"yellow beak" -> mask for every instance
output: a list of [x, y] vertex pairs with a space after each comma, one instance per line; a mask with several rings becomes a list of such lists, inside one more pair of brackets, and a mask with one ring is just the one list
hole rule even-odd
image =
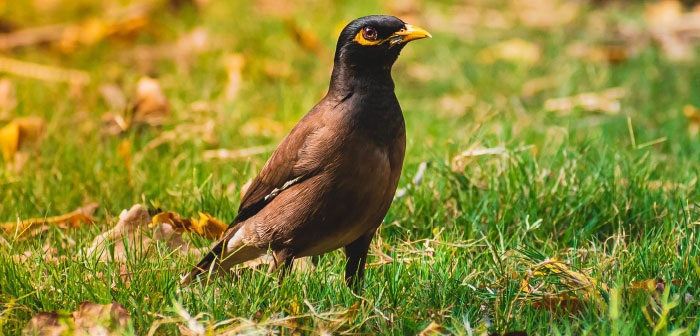
[[431, 38], [432, 36], [429, 32], [422, 28], [408, 24], [406, 24], [405, 28], [395, 33], [388, 39], [392, 46], [399, 43], [406, 43], [415, 40], [425, 38]]

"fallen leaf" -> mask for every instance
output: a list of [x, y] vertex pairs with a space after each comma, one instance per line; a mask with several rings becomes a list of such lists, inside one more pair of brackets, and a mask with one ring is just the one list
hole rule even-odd
[[219, 238], [228, 227], [228, 225], [217, 219], [199, 211], [199, 219], [181, 218], [178, 213], [170, 212], [164, 212], [155, 215], [152, 219], [152, 225], [168, 224], [177, 232], [194, 232], [201, 236], [212, 239]]
[[133, 107], [132, 124], [145, 124], [151, 126], [161, 126], [170, 113], [170, 104], [162, 89], [158, 80], [148, 77], [143, 77], [137, 82], [136, 96], [136, 100]]
[[477, 143], [470, 148], [454, 156], [451, 162], [451, 168], [453, 172], [464, 173], [466, 166], [470, 163], [476, 158], [482, 156], [502, 156], [508, 153], [505, 147], [484, 148]]
[[[125, 243], [132, 247], [137, 246], [145, 250], [150, 243], [151, 239], [144, 235], [141, 229], [149, 223], [151, 218], [147, 210], [139, 204], [133, 206], [129, 211], [125, 210], [120, 214], [118, 223], [111, 229], [97, 236], [85, 253], [90, 256], [98, 255], [100, 260], [124, 260], [126, 257]], [[110, 244], [114, 244], [113, 252], [109, 247]], [[138, 237], [135, 235], [142, 233]]]
[[13, 110], [16, 106], [17, 102], [14, 85], [10, 80], [6, 78], [2, 78], [0, 81], [0, 120], [4, 119], [9, 117], [9, 112]]
[[570, 114], [573, 109], [577, 108], [581, 108], [586, 111], [593, 111], [602, 112], [606, 114], [614, 115], [620, 113], [621, 109], [621, 105], [620, 101], [627, 93], [626, 89], [621, 87], [617, 87], [598, 92], [588, 92], [569, 97], [547, 99], [544, 104], [545, 110], [558, 112], [561, 114]]
[[676, 60], [690, 60], [695, 57], [694, 46], [700, 39], [700, 13], [694, 12], [684, 12], [682, 3], [674, 0], [665, 0], [648, 4], [645, 9], [644, 16], [646, 22], [649, 27], [649, 31], [651, 36], [660, 46], [665, 55], [671, 59]]
[[610, 293], [606, 284], [597, 281], [591, 277], [568, 267], [565, 263], [552, 258], [532, 265], [522, 280], [521, 289], [525, 299], [529, 300], [534, 308], [550, 310], [559, 310], [571, 313], [577, 313], [586, 307], [582, 298], [601, 306], [605, 305], [605, 301], [600, 292]]
[[255, 155], [263, 154], [268, 152], [272, 149], [268, 146], [257, 146], [253, 147], [235, 150], [221, 149], [210, 150], [206, 150], [203, 154], [203, 158], [206, 160], [218, 159], [223, 160], [232, 160], [249, 157]]
[[688, 120], [688, 132], [691, 137], [696, 137], [700, 132], [700, 109], [692, 105], [686, 105], [683, 110], [683, 114]]
[[122, 335], [127, 333], [130, 322], [130, 314], [122, 305], [116, 302], [106, 305], [89, 302], [83, 302], [76, 311], [71, 313], [63, 311], [55, 311], [48, 313], [40, 313], [31, 318], [28, 323], [22, 331], [23, 335], [53, 335], [57, 336], [70, 334], [82, 336], [95, 335]]
[[509, 3], [510, 8], [517, 16], [523, 26], [538, 28], [551, 28], [564, 25], [572, 22], [577, 16], [580, 8], [580, 4], [576, 2], [553, 0], [511, 0]]
[[491, 64], [497, 61], [504, 61], [531, 65], [539, 62], [541, 55], [540, 47], [534, 43], [521, 39], [516, 38], [513, 39], [502, 41], [480, 51], [477, 55], [477, 62], [484, 64]]
[[566, 47], [566, 54], [572, 57], [588, 60], [594, 62], [605, 62], [613, 64], [618, 64], [624, 62], [637, 52], [631, 48], [633, 47], [622, 44], [612, 44], [592, 45], [582, 42], [576, 42]]
[[127, 106], [127, 100], [123, 91], [121, 87], [115, 84], [104, 84], [99, 86], [99, 91], [103, 100], [104, 100], [109, 109], [114, 112], [120, 112], [125, 110]]
[[419, 336], [426, 336], [441, 335], [445, 334], [447, 330], [436, 322], [432, 321], [429, 325], [418, 333]]
[[88, 73], [80, 70], [62, 68], [23, 61], [16, 60], [11, 58], [0, 56], [0, 73], [4, 72], [18, 76], [53, 82], [66, 82], [81, 87], [90, 82], [90, 77]]
[[0, 129], [0, 148], [2, 151], [5, 162], [12, 162], [17, 152], [22, 148], [33, 144], [37, 144], [42, 137], [45, 127], [45, 122], [43, 118], [37, 117], [25, 117], [15, 119]]
[[45, 218], [35, 218], [13, 222], [0, 223], [0, 227], [5, 233], [5, 235], [24, 238], [35, 235], [44, 231], [50, 226], [55, 226], [62, 229], [73, 228], [86, 224], [92, 224], [94, 221], [92, 215], [98, 207], [98, 203], [91, 203], [65, 215]]
[[235, 54], [225, 57], [225, 67], [227, 74], [228, 80], [224, 92], [224, 96], [225, 100], [230, 101], [235, 100], [241, 87], [243, 83], [242, 75], [242, 71], [245, 64], [245, 59], [243, 55], [239, 54]]
[[439, 103], [441, 107], [439, 110], [441, 115], [448, 117], [457, 117], [465, 115], [468, 111], [469, 108], [473, 107], [477, 100], [475, 94], [468, 92], [464, 92], [457, 94], [445, 95], [439, 98]]
[[130, 171], [131, 167], [131, 150], [132, 144], [130, 140], [126, 139], [120, 142], [117, 148], [117, 155], [122, 159], [124, 163], [126, 168]]

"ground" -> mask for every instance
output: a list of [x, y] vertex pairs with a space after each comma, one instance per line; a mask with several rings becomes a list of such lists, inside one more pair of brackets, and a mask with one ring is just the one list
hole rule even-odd
[[[203, 329], [220, 332], [415, 334], [421, 331], [465, 335], [522, 331], [532, 334], [694, 335], [698, 333], [700, 254], [697, 174], [700, 169], [700, 71], [695, 11], [672, 1], [651, 4], [623, 1], [498, 1], [280, 2], [151, 1], [143, 8], [128, 0], [118, 5], [96, 5], [89, 1], [38, 1], [0, 3], [0, 28], [9, 34], [33, 27], [62, 24], [37, 33], [45, 40], [12, 47], [0, 36], [0, 127], [38, 116], [37, 136], [22, 132], [17, 152], [7, 154], [0, 169], [0, 222], [6, 222], [0, 241], [0, 333], [17, 334], [37, 312], [76, 310], [81, 302], [120, 303], [130, 315], [128, 333], [185, 334]], [[116, 225], [120, 212], [137, 204], [190, 217], [201, 211], [228, 223], [234, 217], [243, 186], [261, 168], [273, 148], [302, 115], [322, 97], [328, 85], [336, 37], [345, 23], [361, 15], [391, 13], [432, 32], [434, 38], [410, 43], [392, 71], [407, 124], [407, 154], [399, 192], [372, 246], [364, 292], [356, 297], [342, 281], [344, 262], [341, 250], [323, 256], [315, 270], [300, 267], [281, 284], [263, 270], [245, 270], [237, 277], [220, 279], [209, 285], [181, 288], [178, 277], [198, 259], [158, 245], [155, 253], [131, 248], [120, 261], [103, 261], [83, 253], [96, 237]], [[98, 205], [93, 224], [70, 228], [49, 225], [42, 234], [24, 236], [12, 229], [18, 220], [56, 217], [93, 202]], [[205, 248], [213, 240], [187, 233], [184, 240]], [[212, 158], [218, 149], [239, 150], [234, 158]], [[136, 113], [134, 124], [119, 124]]]

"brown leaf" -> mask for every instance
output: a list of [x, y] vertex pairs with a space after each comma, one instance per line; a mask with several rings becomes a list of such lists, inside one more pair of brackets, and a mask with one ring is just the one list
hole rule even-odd
[[622, 63], [632, 56], [635, 52], [631, 47], [624, 44], [613, 44], [591, 45], [581, 42], [576, 42], [566, 47], [566, 54], [572, 57], [579, 58], [595, 62], [605, 62], [613, 64]]
[[121, 87], [115, 84], [104, 84], [99, 86], [99, 91], [103, 100], [104, 100], [109, 109], [114, 112], [119, 112], [124, 111], [127, 106], [127, 100], [123, 91]]
[[199, 219], [195, 219], [181, 218], [178, 213], [170, 212], [164, 212], [155, 215], [152, 219], [152, 225], [164, 224], [168, 224], [177, 232], [193, 232], [201, 236], [208, 238], [219, 238], [228, 227], [228, 225], [217, 219], [199, 211]]
[[78, 227], [84, 224], [92, 224], [94, 221], [91, 216], [98, 207], [98, 203], [91, 203], [65, 215], [46, 218], [36, 218], [24, 220], [19, 220], [15, 222], [0, 223], [0, 226], [7, 236], [14, 235], [23, 238], [35, 235], [42, 232], [47, 229], [47, 225], [56, 226], [62, 229], [73, 228]]
[[620, 99], [624, 97], [627, 92], [625, 88], [620, 87], [616, 87], [597, 92], [588, 92], [569, 97], [547, 99], [544, 104], [545, 109], [549, 111], [555, 111], [564, 114], [569, 114], [575, 108], [581, 108], [586, 111], [594, 111], [601, 112], [612, 115], [620, 113], [621, 109]]
[[90, 82], [90, 77], [88, 73], [80, 70], [62, 68], [17, 60], [0, 56], [0, 72], [12, 74], [17, 76], [30, 78], [53, 82], [67, 82], [81, 87]]
[[203, 153], [203, 158], [206, 160], [218, 159], [223, 160], [234, 160], [243, 158], [247, 158], [251, 156], [262, 154], [269, 152], [272, 149], [268, 146], [257, 146], [253, 147], [235, 150], [222, 149], [208, 150]]
[[418, 333], [419, 336], [426, 336], [441, 335], [445, 334], [447, 330], [434, 321], [432, 321], [429, 325]]
[[4, 119], [9, 117], [9, 112], [15, 108], [17, 104], [15, 89], [13, 84], [10, 80], [6, 78], [2, 78], [0, 81], [0, 120]]
[[542, 28], [550, 28], [564, 25], [572, 22], [577, 16], [580, 8], [580, 4], [576, 2], [553, 0], [516, 0], [510, 1], [511, 9], [516, 13], [522, 24], [529, 27]]
[[163, 92], [159, 82], [155, 78], [143, 77], [137, 82], [136, 99], [133, 109], [133, 113], [132, 120], [133, 124], [145, 124], [151, 126], [161, 126], [170, 113], [170, 104], [167, 98]]
[[[126, 256], [125, 243], [132, 247], [137, 246], [145, 250], [152, 240], [144, 235], [141, 228], [150, 222], [151, 217], [145, 208], [138, 204], [133, 206], [129, 211], [125, 210], [120, 214], [118, 223], [112, 229], [97, 236], [93, 241], [86, 254], [91, 256], [98, 255], [100, 260], [124, 260]], [[107, 246], [114, 243], [113, 253]]]
[[122, 305], [116, 302], [104, 305], [90, 302], [83, 302], [76, 311], [70, 313], [62, 311], [55, 311], [48, 313], [40, 313], [34, 316], [21, 332], [26, 335], [54, 335], [58, 336], [67, 334], [83, 336], [94, 335], [121, 335], [127, 333], [127, 328], [130, 322], [130, 314]]

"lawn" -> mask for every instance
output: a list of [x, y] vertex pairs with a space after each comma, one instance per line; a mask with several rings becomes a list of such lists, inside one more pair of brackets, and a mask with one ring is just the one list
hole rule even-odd
[[[110, 5], [92, 1], [37, 0], [0, 2], [0, 84], [0, 126], [20, 125], [19, 149], [9, 152], [13, 138], [2, 132], [0, 142], [5, 158], [0, 164], [0, 334], [18, 335], [35, 314], [58, 310], [65, 317], [83, 302], [120, 303], [130, 316], [120, 334], [416, 334], [497, 335], [522, 331], [530, 335], [700, 335], [700, 191], [697, 185], [700, 168], [700, 27], [700, 10], [674, 2], [594, 1], [358, 1], [334, 3], [329, 1], [124, 1]], [[407, 45], [392, 72], [406, 121], [407, 155], [398, 192], [370, 252], [364, 293], [355, 296], [343, 283], [344, 256], [340, 250], [323, 255], [315, 269], [300, 266], [281, 283], [262, 267], [241, 269], [239, 275], [182, 288], [178, 279], [198, 258], [155, 238], [148, 249], [126, 235], [104, 246], [105, 254], [86, 253], [96, 238], [116, 226], [121, 212], [136, 205], [196, 218], [201, 211], [227, 223], [234, 218], [243, 187], [260, 170], [277, 143], [326, 92], [337, 34], [350, 19], [373, 13], [390, 13], [430, 31], [434, 37]], [[90, 221], [54, 222], [50, 220], [92, 203], [98, 205]], [[32, 217], [50, 222], [29, 234], [17, 224]], [[188, 232], [181, 237], [194, 247], [207, 247], [213, 240]], [[139, 232], [150, 238], [155, 230], [145, 225]], [[105, 258], [120, 249], [122, 257]]]

